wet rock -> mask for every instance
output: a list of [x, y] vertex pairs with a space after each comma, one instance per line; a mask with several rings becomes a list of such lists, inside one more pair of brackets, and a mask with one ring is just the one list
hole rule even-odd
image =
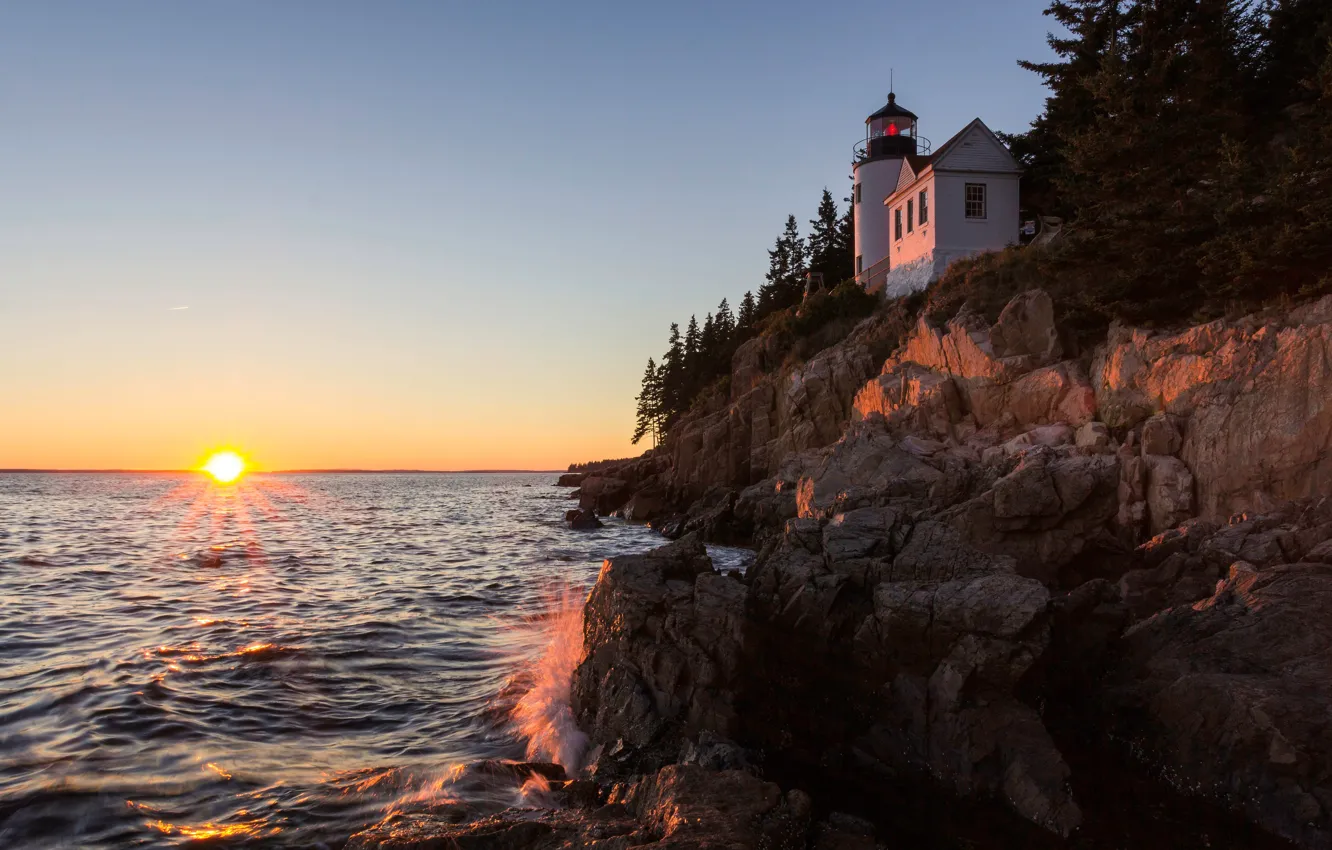
[[591, 511], [604, 516], [610, 514], [624, 505], [631, 496], [631, 488], [624, 479], [590, 476], [583, 481], [578, 491], [580, 509]]
[[646, 554], [622, 557], [606, 561], [586, 605], [584, 617], [584, 659], [574, 673], [572, 704], [580, 726], [588, 733], [592, 746], [603, 746], [602, 773], [659, 767], [675, 758], [685, 737], [705, 729], [725, 735], [734, 719], [732, 683], [740, 668], [745, 589], [739, 581], [715, 572], [700, 539], [692, 535]]
[[795, 850], [806, 847], [805, 836], [809, 826], [807, 802], [797, 791], [784, 795], [776, 784], [762, 781], [743, 771], [710, 771], [694, 765], [672, 765], [624, 789], [613, 792], [611, 802], [621, 802], [651, 833], [661, 837], [655, 847], [676, 849], [714, 847], [761, 847], [776, 850]]
[[567, 511], [565, 515], [565, 521], [569, 528], [576, 530], [589, 530], [598, 529], [603, 527], [595, 512], [590, 510], [580, 509]]
[[627, 521], [639, 523], [646, 523], [662, 515], [667, 510], [668, 502], [666, 494], [660, 488], [650, 488], [636, 491], [620, 512]]

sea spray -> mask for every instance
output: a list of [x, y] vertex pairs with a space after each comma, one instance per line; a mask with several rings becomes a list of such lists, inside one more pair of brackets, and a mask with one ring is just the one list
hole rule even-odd
[[523, 628], [529, 630], [542, 647], [525, 676], [530, 686], [517, 700], [511, 715], [514, 726], [527, 741], [528, 759], [557, 762], [571, 775], [580, 769], [588, 740], [576, 724], [570, 702], [573, 673], [582, 656], [583, 609], [586, 593], [580, 589], [567, 586], [549, 594], [545, 613], [524, 620]]

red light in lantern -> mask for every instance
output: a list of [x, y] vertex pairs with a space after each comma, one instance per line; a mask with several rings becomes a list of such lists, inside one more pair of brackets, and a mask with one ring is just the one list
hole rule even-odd
[[900, 133], [895, 123], [889, 123], [887, 130], [887, 135], [892, 136], [896, 136]]

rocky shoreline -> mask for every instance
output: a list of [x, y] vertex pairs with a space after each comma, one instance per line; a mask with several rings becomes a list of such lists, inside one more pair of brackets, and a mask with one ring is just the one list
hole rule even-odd
[[[1094, 351], [1073, 352], [1044, 292], [1019, 294], [993, 322], [965, 310], [938, 328], [924, 318], [901, 340], [881, 314], [804, 363], [781, 363], [760, 337], [735, 354], [729, 393], [695, 409], [660, 448], [640, 458], [564, 478], [585, 514], [619, 514], [675, 540], [652, 553], [607, 560], [584, 608], [583, 659], [573, 674], [572, 708], [591, 748], [559, 806], [515, 809], [493, 817], [542, 826], [528, 838], [482, 839], [477, 821], [434, 832], [461, 846], [1008, 847], [1332, 847], [1332, 500], [1332, 298], [1287, 311], [1166, 331], [1116, 327]], [[743, 576], [714, 570], [703, 542], [754, 544], [758, 558]]]

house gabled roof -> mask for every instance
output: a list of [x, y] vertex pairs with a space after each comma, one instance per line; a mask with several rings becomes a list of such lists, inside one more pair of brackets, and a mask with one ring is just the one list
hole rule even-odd
[[932, 156], [932, 164], [936, 170], [976, 170], [1018, 173], [1023, 171], [1007, 148], [980, 118], [976, 118], [946, 141]]
[[1022, 170], [1007, 148], [980, 119], [976, 118], [948, 140], [931, 155], [912, 155], [905, 157], [899, 171], [899, 180], [893, 192], [883, 202], [886, 206], [929, 173], [935, 171], [951, 171], [1019, 174]]

